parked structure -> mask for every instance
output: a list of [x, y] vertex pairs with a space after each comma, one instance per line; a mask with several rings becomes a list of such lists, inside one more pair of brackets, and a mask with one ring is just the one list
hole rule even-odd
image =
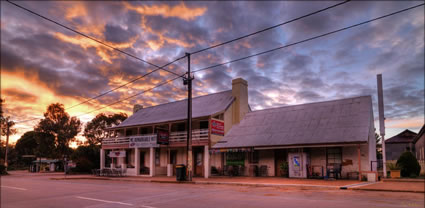
[[387, 162], [396, 162], [403, 152], [408, 151], [413, 152], [411, 153], [415, 154], [415, 147], [414, 140], [417, 135], [416, 133], [407, 129], [402, 132], [386, 140], [385, 139], [386, 147], [386, 156]]
[[[227, 151], [225, 158], [224, 165], [235, 164], [246, 167], [243, 171], [243, 175], [252, 175], [257, 174], [271, 176], [277, 176], [284, 174], [280, 167], [285, 168], [285, 163], [289, 164], [289, 177], [305, 178], [310, 177], [351, 177], [356, 178], [371, 171], [376, 171], [376, 142], [374, 132], [374, 123], [372, 107], [372, 101], [370, 96], [362, 96], [353, 98], [275, 108], [250, 112], [245, 115], [240, 124], [236, 125], [225, 135], [223, 139], [213, 146], [219, 152]], [[256, 168], [260, 173], [255, 173]]]
[[[109, 138], [103, 139], [101, 153], [101, 169], [108, 168], [121, 168], [126, 169], [126, 175], [147, 175], [151, 176], [160, 175], [175, 175], [175, 164], [186, 164], [187, 151], [186, 147], [187, 129], [187, 100], [168, 103], [146, 108], [139, 105], [135, 105], [133, 114], [119, 125], [108, 129]], [[193, 98], [192, 104], [193, 108], [192, 132], [193, 158], [192, 165], [195, 176], [209, 177], [211, 163], [216, 164], [222, 160], [219, 154], [210, 158], [210, 147], [220, 140], [230, 129], [233, 125], [238, 123], [250, 109], [248, 105], [247, 81], [239, 78], [232, 81], [232, 90], [207, 95]], [[169, 133], [169, 140], [159, 142], [158, 131], [163, 131], [165, 139]]]

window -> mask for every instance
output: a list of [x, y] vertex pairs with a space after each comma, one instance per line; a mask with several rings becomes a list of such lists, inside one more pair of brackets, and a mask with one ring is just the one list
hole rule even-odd
[[200, 129], [208, 129], [208, 121], [200, 121]]
[[250, 157], [249, 158], [250, 161], [248, 162], [252, 164], [257, 164], [259, 161], [259, 153], [256, 149], [255, 151], [249, 153]]
[[224, 120], [224, 114], [220, 114], [213, 117], [213, 118], [221, 120]]
[[158, 166], [160, 165], [160, 149], [158, 148], [159, 149], [155, 149], [155, 165]]
[[245, 155], [245, 153], [243, 152], [229, 152], [227, 153], [226, 154], [226, 165], [244, 165]]
[[342, 163], [342, 151], [340, 147], [335, 147], [337, 148], [327, 148], [327, 160], [328, 164], [338, 164]]
[[152, 127], [141, 127], [140, 130], [140, 134], [142, 135], [151, 134], [152, 132]]

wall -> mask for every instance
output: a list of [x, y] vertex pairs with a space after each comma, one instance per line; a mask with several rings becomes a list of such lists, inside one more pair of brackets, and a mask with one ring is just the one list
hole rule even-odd
[[425, 160], [425, 134], [422, 134], [420, 138], [416, 141], [415, 145], [416, 157], [419, 160]]
[[[342, 166], [342, 177], [347, 177], [347, 173], [350, 172], [358, 172], [358, 149], [357, 145], [355, 146], [346, 146], [342, 148], [342, 160], [347, 162], [348, 160], [352, 160], [352, 165], [348, 165]], [[362, 144], [361, 146], [360, 144], [361, 160], [361, 167], [362, 171], [370, 171], [370, 167], [369, 156], [368, 152], [369, 146], [368, 144]]]
[[[274, 154], [274, 150], [260, 150], [259, 153], [259, 161], [258, 166], [266, 165], [268, 168], [268, 176], [275, 176], [275, 165]], [[247, 160], [248, 162], [248, 159], [246, 159], [245, 164], [247, 164], [246, 166], [247, 168], [248, 166]]]
[[[323, 167], [323, 175], [320, 176], [325, 176], [326, 174], [326, 150], [323, 146], [323, 148], [311, 148], [309, 158], [310, 156], [310, 165], [313, 166], [319, 166]], [[322, 174], [321, 170], [320, 170], [317, 168], [313, 171], [318, 172], [320, 171], [320, 174]]]
[[414, 146], [410, 143], [386, 143], [385, 146], [386, 156], [386, 160], [398, 160], [398, 159], [404, 151], [405, 152], [407, 147]]
[[210, 154], [210, 164], [211, 168], [213, 166], [217, 168], [220, 168], [221, 170], [222, 153], [213, 153], [215, 154]]

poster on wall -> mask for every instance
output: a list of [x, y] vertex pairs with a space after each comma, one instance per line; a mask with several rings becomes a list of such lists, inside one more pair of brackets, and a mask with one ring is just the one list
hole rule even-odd
[[211, 119], [211, 134], [222, 136], [224, 136], [224, 121], [213, 119]]
[[168, 130], [160, 129], [158, 129], [157, 132], [157, 144], [168, 145], [169, 143], [169, 134]]
[[109, 153], [109, 157], [114, 158], [122, 157], [126, 157], [126, 151], [110, 151]]

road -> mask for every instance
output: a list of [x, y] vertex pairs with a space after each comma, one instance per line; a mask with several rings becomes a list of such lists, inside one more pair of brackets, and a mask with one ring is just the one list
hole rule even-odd
[[25, 207], [38, 208], [59, 207], [80, 208], [84, 207], [93, 208], [104, 208], [108, 207], [119, 208], [123, 207], [128, 208], [136, 207], [145, 208], [168, 208], [191, 207], [195, 208], [204, 207], [208, 208], [227, 207], [241, 207], [245, 208], [252, 207], [295, 207], [299, 208], [326, 207], [386, 207], [424, 207], [424, 194], [412, 193], [374, 192], [343, 190], [303, 190], [295, 188], [250, 187], [225, 185], [205, 185], [183, 184], [150, 183], [115, 181], [91, 180], [51, 180], [51, 176], [44, 176], [13, 175], [1, 177], [1, 208], [18, 208]]

